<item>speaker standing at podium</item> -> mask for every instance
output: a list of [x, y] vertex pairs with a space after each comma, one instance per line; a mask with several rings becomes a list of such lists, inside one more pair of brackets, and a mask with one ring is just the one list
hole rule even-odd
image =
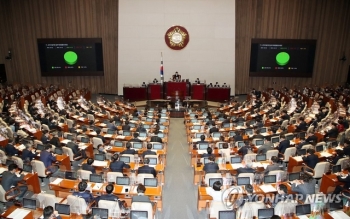
[[174, 72], [176, 73], [172, 76], [173, 81], [177, 81], [177, 82], [181, 81], [181, 75], [178, 74], [178, 72]]

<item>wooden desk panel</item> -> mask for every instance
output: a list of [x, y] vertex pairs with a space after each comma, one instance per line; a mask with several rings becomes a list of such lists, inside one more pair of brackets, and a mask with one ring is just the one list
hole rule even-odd
[[330, 175], [323, 174], [321, 182], [320, 189], [319, 191], [325, 194], [327, 194], [332, 193], [337, 185], [341, 185], [345, 184], [343, 182], [339, 182], [336, 175], [334, 174], [328, 174]]
[[41, 193], [41, 189], [39, 181], [39, 178], [37, 173], [31, 174], [33, 173], [27, 173], [29, 174], [25, 175], [24, 180], [25, 180], [28, 187], [28, 190], [31, 191], [36, 194]]
[[70, 171], [71, 169], [71, 165], [69, 156], [65, 155], [56, 155], [56, 159], [60, 164], [60, 170], [63, 171]]

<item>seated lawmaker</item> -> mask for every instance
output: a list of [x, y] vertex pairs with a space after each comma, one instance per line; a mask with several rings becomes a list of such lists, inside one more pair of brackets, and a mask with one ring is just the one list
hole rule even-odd
[[24, 163], [25, 162], [29, 162], [34, 159], [35, 159], [36, 155], [34, 150], [31, 144], [27, 144], [25, 149], [22, 151], [22, 155], [21, 157]]
[[305, 122], [303, 117], [300, 117], [299, 119], [299, 123], [296, 127], [296, 131], [295, 129], [296, 132], [307, 131], [307, 126], [306, 122]]
[[158, 176], [157, 175], [157, 173], [155, 169], [153, 168], [155, 167], [150, 167], [149, 164], [150, 160], [147, 158], [145, 158], [144, 161], [144, 166], [138, 168], [138, 174], [143, 173], [149, 174], [153, 174], [154, 177]]
[[207, 147], [207, 153], [202, 154], [202, 158], [209, 157], [213, 156], [212, 155], [212, 151], [213, 151], [211, 147]]
[[[97, 204], [100, 200], [113, 201], [118, 201], [118, 197], [117, 196], [113, 194], [114, 187], [113, 184], [108, 184], [105, 188], [106, 194], [100, 195], [102, 196], [97, 197]], [[102, 206], [98, 206], [102, 208], [104, 207]]]
[[178, 72], [174, 72], [176, 73], [172, 76], [173, 81], [181, 81], [181, 75], [178, 74]]
[[137, 187], [137, 194], [139, 195], [135, 196], [135, 194], [132, 198], [132, 203], [135, 202], [147, 202], [151, 203], [149, 196], [146, 196], [145, 194], [146, 188], [143, 184], [139, 184]]
[[211, 156], [207, 159], [209, 159], [209, 162], [204, 165], [203, 169], [205, 172], [206, 173], [217, 173], [217, 172], [219, 169], [219, 167], [217, 163], [215, 163], [215, 158], [213, 154], [212, 156]]
[[130, 165], [127, 164], [122, 161], [119, 160], [119, 156], [118, 154], [114, 154], [111, 158], [110, 166], [109, 167], [112, 172], [118, 172], [123, 173], [123, 168], [130, 168]]
[[96, 171], [94, 167], [92, 165], [94, 161], [94, 159], [90, 158], [88, 158], [87, 162], [83, 164], [82, 165], [82, 170], [91, 171], [94, 175], [96, 172]]
[[132, 146], [130, 142], [127, 142], [126, 145], [126, 150], [125, 150], [120, 153], [121, 155], [124, 154], [131, 154], [132, 155], [136, 154], [136, 151], [133, 149], [131, 149], [131, 145]]
[[3, 172], [2, 175], [2, 177], [1, 184], [6, 193], [7, 192], [10, 191], [12, 187], [17, 187], [20, 191], [21, 192], [18, 197], [18, 198], [22, 199], [28, 189], [28, 187], [24, 185], [22, 186], [17, 186], [19, 182], [23, 180], [24, 176], [22, 173], [20, 176], [15, 175], [18, 169], [18, 168], [17, 164], [11, 164], [8, 166], [8, 170]]
[[62, 219], [61, 216], [60, 216], [56, 213], [55, 212], [52, 206], [46, 206], [43, 210], [43, 219], [54, 219], [52, 218], [58, 219]]
[[5, 147], [5, 149], [6, 155], [11, 156], [15, 156], [13, 155], [18, 154], [18, 151], [15, 146], [15, 142], [13, 141], [12, 143], [8, 143]]
[[315, 155], [315, 150], [310, 148], [310, 149], [307, 150], [307, 156], [302, 156], [302, 158], [306, 165], [311, 168], [314, 169], [316, 165], [319, 161], [318, 157], [319, 156]]
[[279, 163], [278, 162], [279, 160], [277, 156], [272, 156], [271, 158], [271, 162], [266, 168], [264, 172], [265, 175], [269, 173], [271, 171], [277, 170], [281, 170], [283, 168], [281, 168]]
[[255, 169], [251, 168], [253, 167], [253, 163], [249, 161], [247, 161], [246, 163], [245, 161], [244, 167], [237, 168], [237, 175], [239, 175], [241, 173], [255, 173]]
[[291, 189], [292, 191], [303, 195], [302, 200], [303, 201], [305, 201], [307, 195], [310, 195], [315, 194], [315, 181], [312, 176], [306, 173], [302, 173], [300, 177], [300, 180], [295, 180], [290, 183], [292, 183], [292, 187]]
[[78, 191], [73, 192], [73, 194], [71, 195], [82, 198], [87, 202], [85, 203], [89, 203], [93, 201], [94, 201], [94, 197], [93, 196], [90, 192], [90, 191], [85, 190], [87, 189], [87, 183], [85, 181], [79, 182], [78, 187]]
[[142, 155], [143, 159], [146, 155], [157, 155], [157, 153], [156, 152], [151, 150], [153, 146], [151, 143], [148, 143], [146, 147], [147, 147], [147, 150], [142, 153]]

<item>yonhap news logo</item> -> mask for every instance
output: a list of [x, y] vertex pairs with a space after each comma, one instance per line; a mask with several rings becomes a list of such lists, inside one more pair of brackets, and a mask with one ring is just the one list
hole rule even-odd
[[311, 195], [295, 194], [285, 194], [281, 195], [277, 194], [277, 195], [271, 193], [263, 194], [260, 193], [256, 194], [256, 193], [249, 195], [244, 194], [242, 188], [238, 186], [234, 187], [231, 187], [224, 190], [222, 194], [222, 201], [227, 209], [237, 209], [246, 202], [252, 202], [276, 204], [279, 202], [288, 202], [301, 200], [305, 203], [320, 203], [324, 204], [331, 203], [341, 203], [344, 197], [340, 194], [326, 194], [320, 193]]

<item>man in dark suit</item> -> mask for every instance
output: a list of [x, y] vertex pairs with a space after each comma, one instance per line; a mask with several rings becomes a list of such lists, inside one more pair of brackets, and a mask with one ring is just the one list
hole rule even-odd
[[248, 162], [245, 163], [245, 167], [243, 167], [237, 168], [237, 175], [239, 175], [241, 173], [255, 173], [255, 170], [252, 168], [253, 164], [253, 163], [248, 161]]
[[96, 171], [94, 167], [92, 165], [94, 161], [94, 159], [90, 158], [88, 158], [87, 162], [83, 164], [82, 165], [82, 170], [91, 171], [94, 175], [96, 172]]
[[[344, 183], [343, 187], [342, 185], [340, 185], [336, 186], [335, 190], [334, 190], [333, 194], [338, 194], [342, 192], [344, 190], [349, 190], [350, 188], [350, 167], [349, 167], [344, 170], [347, 170], [347, 174], [337, 173], [337, 177], [338, 181]], [[350, 194], [346, 194], [349, 195], [350, 195]]]
[[311, 132], [307, 134], [307, 137], [305, 141], [309, 144], [313, 144], [314, 145], [316, 144], [318, 139], [316, 135], [315, 136], [314, 132]]
[[72, 192], [74, 193], [71, 195], [79, 197], [84, 199], [86, 203], [89, 203], [95, 200], [92, 194], [88, 191], [86, 191], [87, 185], [88, 184], [84, 181], [81, 182], [79, 182], [78, 187], [78, 189], [79, 191]]
[[303, 156], [302, 158], [306, 165], [311, 168], [314, 169], [316, 165], [319, 161], [318, 157], [319, 156], [315, 155], [315, 150], [313, 149], [308, 149], [307, 152], [307, 156]]
[[332, 165], [336, 165], [338, 161], [342, 158], [344, 158], [344, 154], [343, 150], [339, 150], [337, 149], [336, 151], [332, 153], [332, 156], [330, 162]]
[[246, 141], [245, 144], [245, 145], [241, 147], [238, 151], [239, 154], [242, 154], [243, 157], [248, 153], [251, 148], [250, 147]]
[[58, 148], [62, 147], [61, 146], [60, 141], [58, 137], [58, 134], [59, 133], [55, 132], [51, 134], [52, 136], [50, 140], [49, 139], [49, 144], [53, 145]]
[[215, 126], [215, 121], [212, 120], [212, 117], [209, 117], [209, 119], [206, 123], [206, 125], [210, 126], [209, 125]]
[[130, 142], [127, 142], [126, 145], [126, 150], [125, 150], [119, 154], [129, 154], [133, 155], [137, 152], [133, 149], [131, 149], [131, 145], [132, 146]]
[[147, 146], [147, 150], [142, 153], [142, 155], [143, 159], [146, 155], [156, 155], [157, 153], [151, 150], [152, 148], [152, 144], [148, 143]]
[[277, 148], [279, 152], [279, 153], [284, 154], [286, 149], [290, 147], [290, 141], [285, 139], [285, 136], [283, 135], [282, 134], [280, 138], [281, 140], [278, 147]]
[[151, 203], [150, 199], [149, 197], [144, 195], [146, 190], [146, 187], [144, 186], [145, 185], [139, 184], [137, 188], [137, 192], [138, 194], [136, 197], [135, 194], [132, 198], [132, 203], [135, 202], [146, 202]]
[[52, 149], [52, 145], [48, 144], [45, 146], [45, 150], [41, 151], [40, 154], [40, 159], [44, 164], [46, 168], [50, 167], [52, 164], [52, 162], [56, 162], [56, 158], [54, 154], [53, 156]]
[[33, 153], [33, 148], [31, 144], [27, 144], [25, 149], [22, 151], [22, 155], [21, 157], [24, 163], [25, 162], [29, 162], [33, 159], [35, 159], [36, 155], [37, 154]]
[[214, 132], [219, 132], [219, 129], [215, 126], [213, 126], [213, 127], [209, 129], [209, 133], [212, 134]]
[[117, 129], [117, 128], [114, 123], [113, 119], [110, 119], [109, 123], [107, 124], [107, 128], [113, 131], [116, 131]]
[[209, 157], [209, 162], [204, 165], [203, 169], [205, 172], [206, 173], [217, 173], [217, 172], [219, 169], [219, 167], [217, 163], [215, 163], [215, 158], [213, 155]]
[[158, 135], [158, 131], [155, 131], [154, 135], [151, 137], [150, 142], [157, 142], [162, 143], [162, 137], [161, 139]]
[[349, 156], [350, 156], [350, 142], [347, 138], [344, 142], [344, 146], [343, 151], [344, 155]]
[[144, 166], [138, 168], [138, 174], [143, 173], [149, 174], [153, 174], [154, 177], [156, 177], [157, 173], [155, 169], [153, 168], [155, 167], [150, 167], [149, 164], [150, 160], [147, 158], [145, 158], [144, 161]]
[[139, 139], [138, 138], [139, 134], [136, 132], [133, 133], [133, 138], [128, 141], [131, 142], [143, 142]]
[[[96, 198], [96, 200], [97, 204], [100, 200], [113, 201], [118, 201], [118, 197], [117, 196], [113, 194], [114, 187], [113, 184], [108, 184], [105, 188], [106, 194], [104, 194]], [[102, 208], [105, 206], [100, 206], [98, 207]]]
[[260, 134], [260, 129], [256, 129], [255, 134], [254, 136], [253, 134], [253, 138], [256, 139], [264, 139], [265, 137], [264, 136]]
[[103, 143], [106, 143], [106, 139], [101, 135], [100, 136], [101, 130], [102, 129], [97, 129], [96, 132], [97, 136], [96, 137], [101, 139]]
[[114, 154], [111, 158], [112, 161], [111, 162], [109, 168], [110, 168], [112, 172], [119, 172], [123, 173], [123, 168], [130, 168], [130, 165], [126, 164], [122, 161], [119, 160], [119, 156], [118, 154]]
[[267, 166], [264, 172], [265, 176], [266, 175], [271, 171], [277, 170], [281, 170], [280, 164], [278, 164], [279, 159], [278, 158], [277, 156], [272, 156], [271, 159], [271, 164]]
[[148, 131], [144, 128], [142, 123], [140, 123], [137, 128], [136, 131], [137, 132], [146, 132]]
[[302, 179], [298, 180], [295, 180], [290, 183], [292, 183], [291, 190], [302, 195], [302, 201], [305, 201], [307, 196], [310, 195], [315, 194], [315, 181], [312, 177], [312, 176], [306, 173], [302, 173], [300, 178]]
[[307, 126], [306, 122], [305, 122], [303, 117], [300, 117], [299, 119], [299, 123], [296, 128], [296, 132], [307, 131]]
[[55, 215], [55, 212], [52, 206], [48, 205], [50, 206], [46, 206], [43, 210], [43, 219], [49, 219], [53, 218], [58, 219], [62, 219], [61, 216], [56, 213]]
[[332, 123], [332, 128], [326, 133], [324, 137], [327, 138], [337, 138], [338, 134], [337, 124], [336, 123]]
[[8, 168], [8, 171], [4, 171], [2, 174], [2, 177], [1, 184], [3, 188], [6, 192], [10, 191], [10, 190], [12, 186], [17, 187], [20, 191], [18, 198], [23, 198], [23, 197], [28, 189], [28, 187], [26, 186], [17, 186], [18, 182], [22, 181], [24, 177], [23, 173], [19, 176], [16, 175], [17, 168], [18, 168], [17, 164], [10, 164]]
[[43, 130], [43, 136], [42, 134], [41, 140], [43, 144], [47, 144], [49, 141], [49, 134], [47, 130]]
[[274, 149], [274, 145], [271, 142], [271, 138], [270, 136], [266, 136], [265, 139], [264, 144], [258, 148], [257, 154], [266, 154], [267, 151], [272, 150]]
[[10, 143], [8, 143], [5, 147], [5, 153], [9, 156], [15, 156], [13, 155], [18, 154], [18, 150], [16, 149], [14, 145], [16, 143], [14, 142]]
[[201, 135], [200, 137], [200, 141], [197, 141], [197, 145], [199, 143], [208, 143], [208, 141], [205, 141], [205, 137], [206, 139], [205, 135]]
[[79, 146], [75, 143], [72, 141], [71, 141], [67, 143], [66, 146], [67, 147], [71, 149], [73, 153], [74, 154], [78, 154], [79, 152]]
[[282, 121], [287, 120], [291, 119], [290, 118], [290, 116], [288, 115], [286, 110], [283, 110], [281, 115], [281, 119]]
[[239, 141], [243, 141], [243, 138], [240, 132], [236, 132], [236, 136], [235, 134], [234, 139], [235, 142]]
[[122, 126], [122, 130], [125, 131], [130, 131], [131, 128], [129, 124], [129, 121], [125, 121], [125, 125]]
[[212, 155], [212, 151], [213, 151], [211, 147], [208, 147], [207, 149], [207, 153], [203, 154], [202, 153], [202, 158], [209, 157], [213, 156]]

